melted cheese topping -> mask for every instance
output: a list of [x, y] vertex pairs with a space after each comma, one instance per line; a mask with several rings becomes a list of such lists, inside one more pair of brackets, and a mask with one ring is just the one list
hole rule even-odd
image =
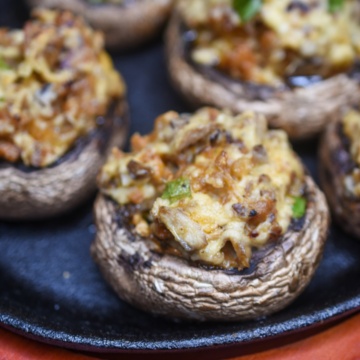
[[110, 103], [116, 98], [123, 97], [125, 90], [124, 83], [113, 67], [111, 59], [103, 49], [103, 40], [101, 34], [93, 31], [79, 18], [67, 12], [58, 12], [47, 10], [39, 10], [33, 13], [33, 18], [25, 26], [23, 30], [12, 30], [0, 29], [0, 158], [13, 162], [21, 160], [27, 165], [43, 167], [53, 163], [71, 147], [77, 139], [96, 127], [96, 117], [105, 114]]
[[[99, 176], [99, 183], [102, 192], [110, 196], [120, 204], [138, 204], [141, 211], [134, 215], [132, 221], [138, 233], [159, 242], [167, 251], [192, 260], [215, 266], [226, 268], [236, 267], [241, 268], [249, 266], [252, 247], [259, 247], [280, 237], [287, 229], [291, 221], [294, 198], [302, 194], [304, 173], [301, 163], [291, 149], [285, 132], [279, 130], [268, 131], [265, 119], [250, 112], [235, 116], [209, 108], [204, 108], [190, 116], [169, 112], [156, 119], [154, 132], [143, 137], [135, 133], [132, 139], [133, 152], [126, 154], [116, 149], [103, 168]], [[171, 198], [165, 186], [176, 179], [180, 183], [186, 180], [192, 192]]]
[[186, 25], [197, 33], [191, 55], [194, 62], [204, 65], [214, 66], [236, 78], [263, 84], [281, 85], [286, 77], [297, 75], [318, 75], [326, 77], [348, 70], [359, 56], [360, 48], [359, 1], [353, 0], [345, 1], [344, 9], [332, 14], [328, 10], [328, 0], [264, 0], [259, 14], [250, 22], [243, 24], [232, 6], [232, 0], [179, 0], [179, 7]]
[[350, 110], [344, 117], [342, 122], [344, 135], [350, 140], [350, 153], [353, 159], [357, 166], [352, 170], [350, 174], [347, 174], [344, 179], [345, 186], [351, 196], [360, 197], [360, 112], [356, 110]]

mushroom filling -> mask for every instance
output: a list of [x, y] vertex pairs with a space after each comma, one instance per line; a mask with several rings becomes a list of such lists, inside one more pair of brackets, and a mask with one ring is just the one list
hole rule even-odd
[[62, 156], [74, 143], [80, 137], [87, 134], [96, 127], [96, 117], [106, 114], [108, 108], [114, 100], [124, 95], [125, 87], [118, 74], [113, 67], [111, 60], [105, 51], [101, 34], [93, 31], [81, 19], [68, 12], [58, 12], [47, 10], [34, 11], [31, 21], [27, 22], [22, 30], [14, 30], [0, 29], [0, 158], [10, 162], [22, 161], [26, 166], [43, 167], [50, 165]]
[[156, 119], [154, 132], [146, 136], [134, 135], [131, 140], [132, 153], [124, 153], [115, 148], [99, 175], [98, 181], [102, 192], [112, 198], [121, 205], [136, 205], [130, 220], [136, 233], [155, 242], [161, 250], [200, 263], [217, 267], [242, 269], [249, 266], [252, 250], [279, 239], [287, 230], [292, 218], [302, 218], [306, 209], [306, 201], [304, 197], [304, 171], [301, 163], [292, 150], [285, 132], [278, 130], [268, 131], [265, 119], [250, 112], [236, 116], [210, 108], [204, 108], [191, 115], [180, 115], [174, 112], [168, 112]]
[[360, 196], [360, 112], [354, 109], [349, 111], [348, 111], [342, 120], [342, 131], [345, 136], [349, 141], [349, 147], [348, 149], [355, 166], [351, 166], [350, 171], [345, 175], [344, 180], [345, 187], [349, 196], [359, 198]]
[[213, 67], [236, 79], [272, 86], [280, 86], [290, 81], [293, 86], [304, 86], [315, 78], [322, 79], [350, 70], [358, 59], [360, 52], [360, 32], [359, 17], [360, 3], [356, 0], [347, 0], [341, 9], [335, 12], [329, 11], [329, 0], [304, 0], [300, 1], [288, 0], [263, 0], [258, 13], [248, 21], [244, 22], [233, 6], [233, 0], [179, 0], [179, 9], [187, 29], [191, 30], [191, 41], [190, 58], [195, 64]]

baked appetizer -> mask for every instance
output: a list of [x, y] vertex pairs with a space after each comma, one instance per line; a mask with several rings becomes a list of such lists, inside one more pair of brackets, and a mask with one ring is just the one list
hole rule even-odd
[[322, 138], [320, 146], [320, 159], [319, 163], [321, 184], [326, 196], [335, 219], [344, 230], [360, 239], [360, 112], [358, 108], [353, 108], [343, 112], [343, 116], [336, 121], [329, 124]]
[[91, 26], [102, 31], [105, 36], [106, 45], [110, 47], [122, 49], [127, 48], [134, 47], [148, 40], [156, 35], [167, 19], [171, 10], [173, 0], [27, 0], [28, 4], [33, 7], [39, 6], [69, 10], [81, 15], [88, 21]]
[[153, 313], [176, 318], [225, 321], [251, 319], [278, 311], [294, 300], [309, 282], [320, 260], [328, 226], [328, 211], [324, 196], [304, 170], [303, 165], [290, 147], [286, 133], [280, 130], [268, 131], [264, 117], [245, 112], [237, 116], [211, 108], [203, 108], [192, 115], [169, 112], [157, 118], [153, 132], [145, 137], [135, 134], [132, 138], [132, 152], [127, 154], [115, 149], [100, 173], [98, 180], [101, 192], [96, 201], [95, 208], [97, 235], [92, 247], [92, 253], [104, 276], [122, 299], [142, 309]]
[[31, 219], [51, 216], [70, 209], [84, 200], [96, 189], [96, 175], [107, 156], [107, 151], [115, 145], [121, 145], [126, 131], [126, 104], [124, 99], [125, 87], [123, 81], [113, 67], [111, 60], [103, 48], [102, 36], [85, 25], [81, 19], [68, 12], [56, 12], [48, 10], [34, 11], [31, 20], [20, 30], [12, 30], [0, 29], [0, 219]]
[[360, 93], [357, 80], [358, 70], [356, 66], [360, 53], [360, 27], [358, 19], [360, 4], [357, 0], [341, 1], [319, 0], [285, 1], [271, 0], [256, 1], [252, 0], [241, 1], [231, 0], [180, 0], [170, 23], [167, 34], [167, 51], [169, 71], [175, 87], [193, 104], [213, 105], [239, 112], [250, 109], [266, 115], [271, 126], [284, 129], [290, 137], [301, 139], [310, 137], [323, 129], [324, 125], [337, 117], [342, 106], [360, 100]]

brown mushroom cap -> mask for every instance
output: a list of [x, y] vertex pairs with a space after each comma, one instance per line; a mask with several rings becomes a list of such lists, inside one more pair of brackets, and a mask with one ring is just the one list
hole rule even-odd
[[360, 89], [357, 81], [346, 74], [340, 74], [303, 88], [287, 89], [277, 89], [266, 86], [246, 84], [229, 78], [218, 71], [201, 71], [187, 60], [187, 51], [184, 36], [184, 26], [179, 14], [174, 12], [167, 31], [166, 40], [168, 68], [172, 82], [182, 95], [191, 103], [196, 106], [209, 105], [221, 108], [227, 108], [237, 113], [246, 110], [253, 110], [266, 116], [271, 127], [284, 129], [292, 139], [303, 139], [311, 137], [318, 133], [332, 120], [337, 118], [340, 110], [345, 105], [360, 101]]
[[95, 216], [97, 228], [97, 235], [91, 249], [93, 256], [104, 276], [118, 294], [120, 298], [141, 309], [152, 313], [169, 317], [186, 319], [236, 321], [256, 318], [276, 312], [289, 304], [302, 292], [314, 273], [320, 261], [328, 227], [329, 219], [327, 204], [324, 196], [310, 177], [306, 177], [308, 207], [302, 226], [290, 227], [283, 237], [276, 243], [254, 252], [251, 267], [241, 272], [236, 271], [212, 270], [197, 266], [183, 259], [170, 255], [157, 253], [152, 242], [136, 235], [126, 226], [126, 221], [119, 206], [109, 198], [99, 195], [95, 205]]
[[335, 122], [329, 124], [321, 140], [319, 151], [319, 174], [321, 184], [328, 201], [331, 211], [333, 212], [334, 218], [345, 231], [360, 238], [360, 198], [351, 197], [346, 193], [346, 189], [344, 183], [344, 177], [349, 170], [353, 167], [354, 163], [349, 152], [344, 143], [344, 135], [341, 134], [341, 117]]
[[164, 24], [170, 13], [173, 0], [145, 0], [139, 1], [135, 0], [133, 4], [125, 6], [110, 4], [103, 4], [95, 5], [83, 0], [27, 0], [28, 4], [33, 7], [47, 7], [68, 10], [81, 15], [88, 21], [91, 26], [104, 32], [106, 45], [113, 48], [127, 48], [134, 47], [153, 37], [159, 31], [160, 27]]
[[96, 177], [99, 170], [106, 158], [110, 149], [114, 146], [120, 146], [124, 144], [128, 126], [127, 104], [123, 99], [118, 102], [112, 104], [104, 120], [104, 124], [95, 129], [93, 133], [79, 140], [76, 146], [61, 158], [54, 165], [41, 169], [33, 169], [5, 162], [0, 164], [0, 218], [8, 220], [33, 219], [47, 218], [64, 212], [76, 206], [92, 195], [96, 188]]

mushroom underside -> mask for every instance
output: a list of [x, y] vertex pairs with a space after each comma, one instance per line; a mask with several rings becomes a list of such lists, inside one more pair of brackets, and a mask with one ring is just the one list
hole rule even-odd
[[291, 227], [276, 244], [268, 247], [253, 256], [251, 268], [240, 272], [236, 271], [214, 270], [206, 269], [174, 256], [157, 252], [152, 242], [134, 234], [125, 223], [125, 219], [116, 203], [102, 195], [98, 196], [95, 206], [95, 217], [97, 228], [97, 236], [92, 245], [92, 256], [99, 266], [102, 273], [121, 299], [143, 310], [155, 314], [178, 319], [233, 321], [252, 319], [271, 314], [290, 304], [304, 289], [309, 282], [319, 263], [326, 237], [329, 220], [328, 210], [324, 196], [311, 179], [306, 177], [308, 206], [302, 227]]
[[344, 177], [349, 170], [354, 166], [351, 155], [345, 145], [342, 137], [346, 135], [340, 135], [340, 122], [337, 121], [330, 124], [327, 128], [321, 140], [319, 151], [319, 176], [322, 188], [326, 196], [335, 221], [348, 233], [360, 238], [360, 223], [359, 219], [360, 213], [360, 199], [351, 196], [347, 193], [344, 182]]
[[170, 21], [166, 36], [166, 48], [168, 68], [173, 84], [189, 103], [195, 106], [211, 105], [221, 108], [227, 108], [237, 113], [247, 110], [253, 110], [265, 115], [272, 127], [284, 129], [292, 139], [304, 139], [312, 137], [322, 131], [326, 124], [337, 118], [343, 106], [360, 101], [360, 95], [359, 86], [356, 78], [347, 74], [340, 74], [303, 88], [285, 89], [277, 89], [259, 85], [252, 86], [239, 81], [235, 81], [223, 75], [218, 71], [202, 71], [188, 60], [184, 29], [180, 16], [175, 12]]
[[104, 123], [87, 136], [80, 139], [73, 148], [53, 165], [42, 169], [33, 169], [22, 165], [18, 165], [5, 162], [0, 163], [0, 219], [11, 220], [29, 220], [46, 218], [63, 213], [73, 208], [91, 196], [96, 191], [96, 177], [99, 169], [105, 160], [110, 149], [114, 146], [122, 146], [125, 141], [128, 125], [128, 116], [127, 105], [124, 99], [111, 105], [107, 114], [104, 118]]
[[125, 49], [137, 46], [155, 36], [165, 22], [169, 15], [171, 10], [172, 0], [154, 0], [136, 1], [132, 4], [122, 6], [120, 5], [102, 4], [94, 5], [82, 0], [26, 0], [31, 7], [44, 7], [68, 10], [81, 15], [96, 29], [102, 30], [105, 36], [106, 45], [113, 48]]

